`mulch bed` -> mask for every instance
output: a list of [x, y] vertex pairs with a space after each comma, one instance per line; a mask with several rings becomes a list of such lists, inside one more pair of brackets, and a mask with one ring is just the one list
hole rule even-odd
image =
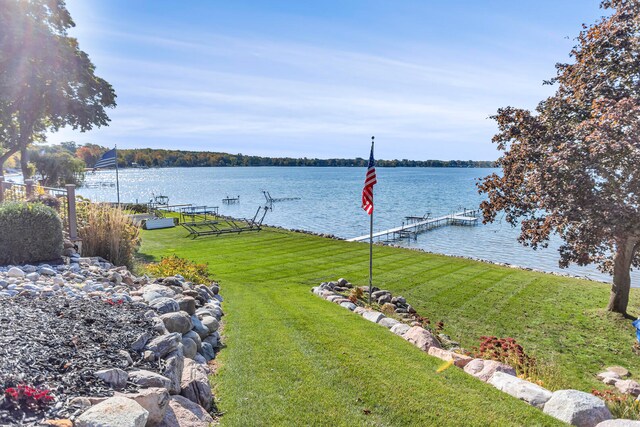
[[[140, 354], [130, 350], [130, 346], [141, 333], [148, 332], [154, 335], [151, 321], [144, 318], [144, 314], [149, 308], [126, 303], [120, 304], [88, 299], [74, 300], [56, 297], [48, 298], [37, 298], [26, 296], [19, 296], [14, 298], [0, 298], [0, 425], [36, 425], [38, 421], [47, 418], [64, 418], [73, 414], [76, 410], [67, 406], [69, 399], [78, 396], [108, 396], [114, 393], [107, 384], [94, 377], [93, 373], [101, 369], [118, 367], [127, 370], [128, 362], [118, 350], [128, 351], [136, 368], [158, 371], [156, 362], [144, 361]], [[48, 390], [55, 400], [43, 407], [33, 407], [18, 406], [4, 394], [5, 390], [22, 384]], [[137, 386], [128, 383], [126, 391], [137, 391]]]

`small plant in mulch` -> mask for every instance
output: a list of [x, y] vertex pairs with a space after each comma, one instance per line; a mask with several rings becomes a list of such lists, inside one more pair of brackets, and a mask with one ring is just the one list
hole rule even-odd
[[348, 297], [351, 302], [355, 304], [357, 304], [360, 299], [361, 301], [364, 297], [364, 293], [363, 291], [360, 287], [356, 287], [351, 289]]
[[43, 409], [50, 405], [54, 400], [50, 390], [42, 388], [38, 388], [23, 384], [19, 384], [14, 387], [9, 387], [4, 390], [4, 398], [1, 405], [13, 409], [19, 409], [25, 411], [29, 410], [34, 411]]
[[517, 343], [515, 339], [511, 338], [500, 338], [493, 336], [482, 336], [480, 346], [472, 348], [475, 352], [474, 356], [480, 358], [494, 360], [510, 365], [515, 369], [518, 375], [522, 375], [526, 378], [532, 376], [535, 371], [536, 363], [536, 359], [526, 353], [521, 345]]
[[384, 303], [380, 309], [380, 310], [384, 315], [390, 317], [394, 315], [396, 307], [392, 304], [388, 303]]
[[443, 321], [438, 321], [433, 327], [429, 318], [415, 314], [413, 316], [413, 320], [419, 322], [421, 325], [421, 327], [433, 333], [441, 333], [444, 329], [445, 325]]
[[592, 394], [605, 401], [606, 404], [614, 418], [618, 418], [636, 420], [640, 420], [640, 402], [636, 401], [634, 396], [626, 394], [621, 394], [613, 390], [592, 390]]

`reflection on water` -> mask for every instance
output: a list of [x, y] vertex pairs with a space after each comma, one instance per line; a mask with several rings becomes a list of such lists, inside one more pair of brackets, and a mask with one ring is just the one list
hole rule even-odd
[[[147, 202], [155, 195], [167, 195], [171, 204], [191, 203], [199, 205], [218, 206], [221, 214], [239, 217], [252, 217], [259, 206], [266, 202], [262, 190], [268, 190], [273, 198], [301, 198], [297, 200], [277, 202], [264, 221], [268, 224], [332, 234], [346, 238], [367, 234], [369, 230], [368, 216], [359, 206], [365, 172], [364, 168], [249, 167], [245, 168], [199, 168], [129, 169], [119, 170], [121, 200], [125, 202]], [[375, 187], [375, 207], [374, 230], [382, 230], [401, 225], [405, 216], [414, 215], [421, 216], [428, 212], [433, 216], [440, 216], [468, 208], [476, 208], [482, 199], [475, 187], [476, 179], [492, 173], [494, 169], [428, 168], [377, 168], [378, 183]], [[534, 251], [517, 243], [518, 231], [499, 219], [494, 224], [471, 227], [451, 226], [433, 230], [418, 236], [417, 241], [405, 241], [400, 244], [440, 253], [473, 257], [551, 271], [565, 272], [601, 280], [610, 280], [609, 276], [598, 272], [595, 268], [574, 267], [565, 270], [558, 268], [557, 239], [552, 241], [548, 249]], [[79, 194], [98, 201], [116, 201], [115, 189], [104, 183], [115, 182], [115, 171], [99, 171], [94, 174], [87, 174], [87, 183], [92, 187], [80, 189]], [[222, 204], [223, 198], [240, 196], [240, 204]], [[635, 286], [640, 286], [639, 278], [633, 277]]]

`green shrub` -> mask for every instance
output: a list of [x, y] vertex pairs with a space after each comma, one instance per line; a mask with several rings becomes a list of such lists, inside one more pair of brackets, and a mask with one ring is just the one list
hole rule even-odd
[[83, 203], [78, 206], [78, 234], [82, 241], [82, 252], [84, 256], [99, 256], [105, 258], [115, 265], [123, 265], [132, 270], [134, 263], [135, 253], [140, 243], [139, 230], [121, 209], [115, 208], [105, 204]]
[[51, 195], [47, 194], [39, 194], [34, 196], [27, 200], [28, 202], [33, 203], [39, 203], [52, 208], [58, 212], [61, 204], [59, 199]]
[[160, 262], [147, 265], [147, 270], [153, 275], [157, 277], [162, 277], [173, 276], [177, 274], [182, 276], [187, 280], [199, 284], [206, 284], [210, 283], [208, 275], [208, 268], [207, 264], [198, 264], [192, 261], [174, 255], [167, 257], [163, 257]]
[[0, 264], [13, 264], [32, 263], [42, 261], [48, 261], [60, 258], [63, 251], [63, 244], [62, 223], [55, 210], [47, 206], [37, 203], [12, 202], [0, 205]]
[[146, 213], [148, 212], [148, 205], [139, 203], [130, 203], [128, 204], [124, 204], [122, 205], [125, 210], [130, 212], [131, 213], [135, 214]]

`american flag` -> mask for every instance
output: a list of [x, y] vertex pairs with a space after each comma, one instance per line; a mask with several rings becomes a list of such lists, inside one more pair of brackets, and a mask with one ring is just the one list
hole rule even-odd
[[373, 198], [373, 186], [377, 183], [375, 167], [375, 162], [373, 152], [373, 144], [372, 144], [368, 167], [366, 175], [365, 182], [362, 194], [362, 208], [370, 215], [372, 215], [374, 209]]
[[100, 168], [108, 167], [112, 166], [116, 166], [116, 149], [114, 148], [104, 153], [102, 156], [95, 165], [94, 167], [95, 169]]

